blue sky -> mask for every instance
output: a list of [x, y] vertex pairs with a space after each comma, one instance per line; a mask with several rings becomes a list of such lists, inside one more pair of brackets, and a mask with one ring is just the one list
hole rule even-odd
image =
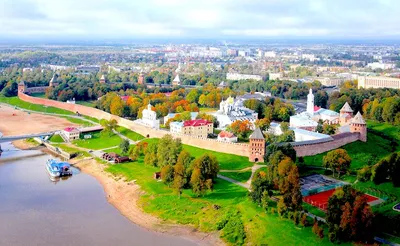
[[237, 37], [252, 38], [278, 38], [282, 37], [303, 38], [332, 38], [351, 39], [374, 38], [400, 38], [400, 0], [139, 0], [0, 0], [0, 34], [3, 38], [74, 39], [120, 39], [153, 38], [233, 38]]

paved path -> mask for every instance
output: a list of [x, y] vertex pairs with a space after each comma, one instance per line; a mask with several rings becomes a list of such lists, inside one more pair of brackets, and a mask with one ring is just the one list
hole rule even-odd
[[266, 167], [266, 165], [260, 165], [256, 164], [251, 168], [252, 172], [251, 177], [250, 176], [249, 180], [245, 183], [249, 185], [249, 187], [250, 187], [252, 179], [253, 179], [253, 177], [257, 170], [263, 167]]
[[250, 185], [248, 184], [242, 183], [233, 179], [226, 177], [222, 175], [218, 174], [217, 177], [229, 182], [230, 182], [243, 187], [247, 189], [251, 188], [250, 187]]
[[118, 132], [114, 129], [113, 128], [113, 133], [114, 133], [119, 136], [119, 137], [123, 139], [128, 140], [130, 145], [135, 144], [140, 141], [136, 141], [136, 142], [125, 136]]

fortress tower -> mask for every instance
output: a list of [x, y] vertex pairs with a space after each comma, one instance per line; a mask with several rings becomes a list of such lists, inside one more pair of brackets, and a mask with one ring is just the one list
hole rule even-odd
[[360, 134], [360, 141], [366, 142], [367, 140], [367, 128], [366, 123], [359, 111], [351, 121], [350, 126], [350, 132], [354, 133], [355, 132], [359, 132]]
[[104, 75], [105, 74], [103, 74], [100, 79], [99, 82], [104, 84], [105, 82], [106, 84], [106, 79]]
[[348, 124], [351, 120], [353, 116], [353, 111], [347, 102], [343, 105], [343, 106], [340, 111], [340, 125], [343, 125], [341, 126]]
[[53, 74], [52, 78], [49, 83], [49, 87], [55, 87], [59, 85], [58, 78], [59, 77], [55, 74]]
[[138, 79], [138, 84], [145, 85], [145, 81], [144, 74], [142, 73], [140, 73]]
[[21, 92], [25, 92], [26, 88], [25, 83], [22, 79], [18, 84], [18, 91]]
[[264, 162], [265, 148], [265, 139], [260, 128], [257, 127], [251, 135], [250, 134], [249, 141], [249, 161], [254, 162]]
[[307, 113], [309, 113], [312, 117], [314, 114], [314, 96], [312, 92], [312, 90], [310, 87], [309, 94], [307, 96]]

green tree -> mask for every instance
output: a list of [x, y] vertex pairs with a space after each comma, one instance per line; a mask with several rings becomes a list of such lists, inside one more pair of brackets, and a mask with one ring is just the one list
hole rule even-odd
[[171, 135], [168, 134], [163, 137], [160, 140], [158, 144], [157, 155], [157, 164], [159, 167], [163, 167], [167, 165], [172, 165], [172, 166], [176, 164], [178, 156], [180, 153], [182, 149], [181, 139], [177, 138], [178, 139], [174, 139]]
[[121, 151], [123, 154], [127, 154], [129, 150], [130, 145], [128, 140], [124, 139], [121, 139], [120, 145], [119, 146], [121, 150]]
[[157, 155], [157, 143], [150, 143], [146, 149], [145, 152], [144, 163], [147, 165], [153, 166], [157, 166], [158, 162]]
[[103, 127], [102, 133], [108, 134], [110, 136], [112, 135], [114, 130], [116, 129], [117, 125], [117, 121], [114, 119], [113, 119], [109, 121], [103, 119], [103, 120], [100, 121], [100, 123]]
[[174, 177], [173, 184], [174, 192], [179, 195], [180, 198], [182, 191], [186, 183], [186, 176], [185, 167], [183, 164], [183, 162], [180, 162], [178, 159], [178, 163], [174, 166]]
[[253, 202], [254, 202], [258, 204], [262, 204], [262, 200], [264, 192], [270, 196], [272, 195], [272, 190], [273, 186], [271, 182], [269, 181], [265, 172], [261, 171], [257, 173], [256, 173], [252, 180], [251, 185], [251, 189], [250, 196]]
[[164, 183], [170, 186], [170, 185], [174, 180], [174, 167], [171, 165], [166, 165], [161, 168], [161, 177]]
[[335, 171], [338, 173], [338, 178], [342, 172], [346, 172], [350, 166], [351, 162], [351, 159], [346, 150], [342, 149], [337, 149], [331, 151], [327, 153], [327, 155], [323, 157], [323, 163], [324, 167], [329, 168], [332, 170], [334, 177]]

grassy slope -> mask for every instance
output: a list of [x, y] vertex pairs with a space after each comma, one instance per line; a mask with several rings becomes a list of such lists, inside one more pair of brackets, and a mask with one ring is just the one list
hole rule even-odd
[[58, 134], [54, 135], [49, 139], [50, 142], [59, 143], [63, 143], [64, 141], [60, 135]]
[[119, 126], [115, 129], [124, 136], [125, 136], [134, 141], [136, 141], [144, 139], [144, 136], [129, 129], [125, 128], [121, 126]]
[[[219, 161], [220, 169], [223, 170], [240, 170], [244, 168], [253, 166], [253, 163], [249, 162], [248, 158], [247, 157], [224, 153], [207, 150], [188, 145], [183, 144], [183, 148], [187, 151], [194, 157], [198, 157], [206, 153], [210, 153], [214, 155], [217, 159]], [[155, 138], [150, 138], [152, 139], [147, 139], [143, 141], [150, 143], [153, 142], [157, 142], [160, 140]]]
[[70, 115], [74, 115], [74, 113], [73, 112], [53, 107], [47, 107], [42, 105], [29, 103], [24, 101], [23, 101], [17, 97], [0, 97], [0, 102], [6, 103], [9, 104], [25, 109], [40, 112], [50, 113], [63, 114]]
[[220, 172], [220, 174], [226, 177], [227, 177], [231, 178], [240, 182], [247, 182], [251, 176], [252, 171], [250, 170], [246, 171], [236, 172]]
[[[342, 147], [344, 149], [348, 152], [352, 159], [351, 169], [356, 170], [366, 165], [373, 165], [381, 159], [391, 153], [390, 141], [383, 138], [373, 133], [369, 132], [368, 134], [368, 138], [366, 143], [359, 141], [348, 144]], [[382, 132], [390, 136], [395, 138], [400, 139], [400, 127], [396, 127], [389, 124], [383, 123], [375, 123], [368, 121], [368, 127]], [[322, 153], [317, 155], [304, 157], [305, 163], [307, 165], [322, 166], [322, 159], [327, 153]]]
[[106, 134], [104, 135], [99, 132], [97, 132], [92, 134], [92, 138], [90, 139], [81, 139], [73, 141], [73, 144], [77, 145], [79, 147], [91, 149], [96, 150], [107, 148], [120, 145], [121, 139], [118, 135], [114, 134], [110, 136]]
[[[266, 244], [271, 245], [316, 245], [314, 244], [328, 245], [329, 243], [327, 239], [320, 241], [311, 232], [311, 227], [303, 228], [294, 226], [292, 222], [288, 220], [279, 218], [276, 214], [266, 214], [262, 209], [251, 202], [248, 198], [246, 189], [236, 185], [217, 179], [213, 192], [207, 194], [203, 197], [195, 198], [190, 190], [185, 190], [180, 199], [164, 184], [153, 179], [153, 173], [159, 169], [143, 165], [143, 159], [139, 159], [137, 162], [108, 166], [107, 171], [115, 175], [122, 175], [129, 180], [135, 180], [146, 193], [140, 198], [140, 203], [146, 212], [156, 215], [165, 220], [182, 224], [188, 224], [193, 225], [203, 231], [213, 231], [217, 230], [216, 225], [227, 213], [235, 213], [240, 212], [240, 217], [244, 224], [247, 238], [245, 242], [254, 245]], [[217, 210], [212, 207], [218, 204], [221, 208]]]

